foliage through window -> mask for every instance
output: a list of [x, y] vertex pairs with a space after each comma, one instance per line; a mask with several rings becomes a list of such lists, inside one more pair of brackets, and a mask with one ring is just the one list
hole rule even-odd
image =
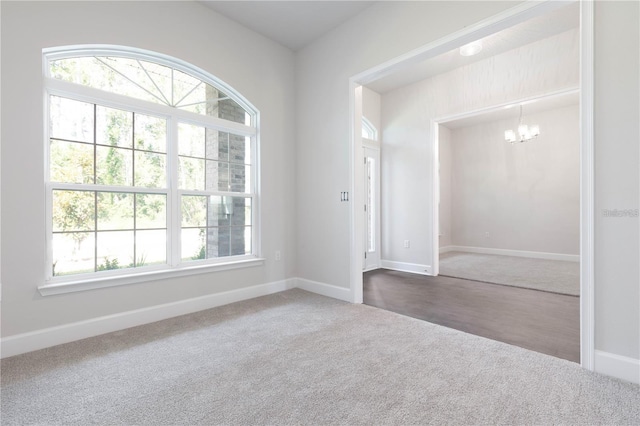
[[50, 279], [65, 281], [65, 275], [92, 274], [115, 275], [138, 270], [169, 270], [194, 264], [246, 259], [257, 255], [256, 127], [257, 113], [242, 97], [203, 71], [167, 57], [128, 49], [81, 49], [45, 51], [45, 80], [48, 127], [46, 158], [49, 173], [47, 177]]

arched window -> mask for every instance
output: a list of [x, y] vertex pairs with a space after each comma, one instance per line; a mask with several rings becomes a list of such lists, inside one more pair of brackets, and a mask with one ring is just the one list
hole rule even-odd
[[154, 273], [201, 270], [224, 263], [242, 265], [259, 257], [258, 237], [257, 146], [258, 111], [233, 89], [203, 70], [176, 59], [143, 50], [109, 46], [53, 48], [44, 51], [44, 84], [46, 95], [47, 142], [45, 156], [47, 169], [48, 285], [102, 279], [124, 283], [121, 277], [150, 276]]
[[362, 137], [365, 138], [372, 140], [376, 140], [378, 139], [377, 130], [373, 124], [366, 118], [363, 115], [362, 120]]

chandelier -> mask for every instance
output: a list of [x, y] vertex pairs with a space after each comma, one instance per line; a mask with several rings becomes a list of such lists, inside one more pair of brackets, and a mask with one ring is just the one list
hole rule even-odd
[[510, 129], [505, 131], [505, 140], [513, 144], [517, 141], [521, 143], [535, 138], [540, 135], [539, 125], [533, 125], [529, 126], [522, 123], [522, 111], [523, 107], [520, 104], [520, 113], [518, 126], [517, 133]]

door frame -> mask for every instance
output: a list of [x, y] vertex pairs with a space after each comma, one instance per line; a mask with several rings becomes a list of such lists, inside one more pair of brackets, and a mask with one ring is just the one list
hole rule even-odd
[[[362, 86], [400, 70], [468, 43], [566, 5], [573, 2], [547, 0], [541, 3], [525, 2], [484, 20], [353, 76], [349, 80], [350, 150], [350, 188], [353, 198], [350, 208], [350, 280], [351, 302], [363, 303], [362, 257], [363, 247], [364, 218], [357, 206], [362, 206], [364, 201], [363, 165], [361, 160], [363, 153], [361, 131], [362, 105]], [[594, 332], [595, 328], [594, 281], [594, 226], [595, 218], [594, 195], [594, 1], [580, 1], [580, 231], [580, 343], [581, 365], [588, 370], [594, 370]], [[439, 185], [437, 177], [433, 182], [432, 195], [437, 196]], [[437, 164], [431, 164], [433, 171], [437, 172]], [[429, 142], [434, 150], [433, 139]]]

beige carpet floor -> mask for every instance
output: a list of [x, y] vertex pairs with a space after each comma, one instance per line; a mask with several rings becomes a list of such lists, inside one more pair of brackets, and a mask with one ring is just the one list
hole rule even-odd
[[480, 254], [454, 251], [440, 254], [439, 274], [445, 276], [532, 289], [577, 296], [580, 294], [580, 262], [575, 262], [528, 258], [498, 255]]
[[640, 387], [586, 371], [577, 364], [367, 306], [345, 303], [296, 289], [5, 359], [1, 364], [1, 425], [273, 425], [400, 425], [553, 424], [576, 425], [591, 424], [640, 425]]

